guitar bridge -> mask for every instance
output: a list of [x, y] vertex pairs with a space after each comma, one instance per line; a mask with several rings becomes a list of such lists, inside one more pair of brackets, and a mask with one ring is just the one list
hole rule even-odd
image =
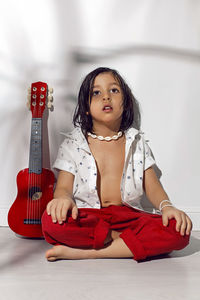
[[41, 219], [24, 219], [24, 224], [38, 225], [39, 224], [40, 226], [41, 222]]

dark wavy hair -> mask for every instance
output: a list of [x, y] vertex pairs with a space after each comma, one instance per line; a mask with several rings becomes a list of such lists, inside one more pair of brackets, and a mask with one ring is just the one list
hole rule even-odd
[[89, 106], [90, 101], [92, 96], [94, 80], [100, 73], [107, 73], [105, 72], [111, 73], [114, 77], [119, 83], [123, 93], [123, 111], [121, 124], [119, 130], [123, 131], [133, 126], [140, 130], [141, 117], [140, 113], [139, 104], [133, 95], [131, 90], [119, 73], [116, 70], [104, 67], [99, 67], [88, 74], [83, 81], [80, 88], [78, 96], [78, 102], [74, 114], [73, 119], [73, 123], [75, 127], [80, 126], [84, 135], [86, 136], [88, 132], [94, 133], [92, 129], [93, 128], [93, 124], [91, 115], [85, 113], [90, 111]]

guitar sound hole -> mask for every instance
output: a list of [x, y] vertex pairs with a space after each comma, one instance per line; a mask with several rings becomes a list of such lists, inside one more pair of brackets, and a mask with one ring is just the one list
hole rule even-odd
[[33, 187], [29, 189], [29, 198], [31, 198], [31, 200], [38, 200], [42, 197], [42, 193], [41, 188], [36, 186], [37, 187]]

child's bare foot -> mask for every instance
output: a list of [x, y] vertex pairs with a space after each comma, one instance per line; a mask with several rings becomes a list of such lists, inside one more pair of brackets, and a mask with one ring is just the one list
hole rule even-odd
[[48, 261], [54, 261], [60, 259], [82, 259], [89, 258], [87, 254], [88, 254], [88, 251], [85, 249], [81, 249], [73, 248], [66, 246], [61, 245], [57, 245], [47, 251], [45, 255]]
[[[73, 248], [66, 246], [61, 245], [57, 245], [50, 249], [46, 252], [46, 257], [48, 261], [54, 261], [60, 259], [84, 259], [95, 258], [98, 251], [97, 251], [94, 249], [83, 249]], [[104, 242], [105, 248], [109, 246], [107, 245], [110, 245], [112, 241], [118, 238], [121, 232], [114, 231], [110, 231], [107, 236]]]

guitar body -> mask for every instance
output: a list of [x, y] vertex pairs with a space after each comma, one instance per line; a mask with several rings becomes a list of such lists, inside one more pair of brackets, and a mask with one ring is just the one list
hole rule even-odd
[[53, 89], [48, 89], [47, 84], [42, 82], [34, 82], [29, 90], [28, 100], [29, 98], [28, 106], [32, 113], [31, 138], [30, 144], [29, 167], [19, 172], [17, 176], [17, 185], [18, 191], [17, 196], [8, 213], [8, 223], [11, 229], [20, 236], [31, 238], [39, 238], [43, 237], [41, 222], [41, 218], [48, 202], [53, 199], [53, 191], [55, 179], [54, 174], [51, 170], [42, 167], [42, 140], [43, 142], [42, 133], [43, 132], [42, 121], [43, 113], [46, 107], [46, 101], [48, 97], [48, 101], [47, 108], [52, 109], [52, 104], [53, 98], [51, 94]]
[[53, 199], [54, 173], [50, 170], [42, 168], [42, 174], [34, 174], [30, 173], [28, 168], [19, 172], [17, 176], [17, 181], [18, 193], [16, 199], [10, 209], [8, 215], [8, 223], [11, 229], [16, 233], [24, 237], [37, 238], [43, 237], [42, 229], [41, 224], [41, 218], [44, 211], [48, 202]]

